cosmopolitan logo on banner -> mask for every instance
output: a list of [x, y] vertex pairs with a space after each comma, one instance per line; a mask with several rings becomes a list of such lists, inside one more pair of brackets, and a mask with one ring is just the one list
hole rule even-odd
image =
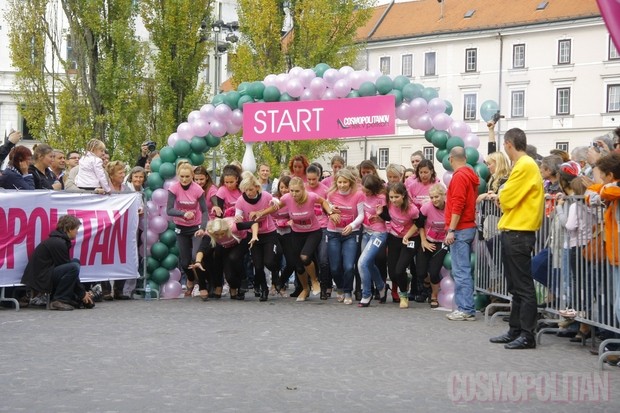
[[322, 139], [352, 137], [391, 135], [395, 134], [395, 99], [393, 95], [331, 100], [262, 103], [255, 103], [244, 105], [243, 139], [247, 142]]

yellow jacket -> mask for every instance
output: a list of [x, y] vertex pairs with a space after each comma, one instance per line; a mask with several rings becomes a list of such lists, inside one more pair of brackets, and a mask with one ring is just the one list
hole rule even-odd
[[535, 231], [539, 229], [542, 223], [544, 208], [544, 191], [542, 178], [538, 166], [531, 157], [524, 155], [517, 160], [514, 165], [507, 181], [501, 189], [498, 194], [499, 201], [503, 214], [498, 224], [498, 230]]

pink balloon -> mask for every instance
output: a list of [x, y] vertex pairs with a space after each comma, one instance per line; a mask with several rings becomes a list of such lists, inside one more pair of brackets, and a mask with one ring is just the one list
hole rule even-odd
[[265, 86], [275, 86], [277, 77], [275, 74], [269, 74], [264, 78], [263, 82]]
[[457, 136], [463, 138], [472, 131], [468, 124], [463, 121], [459, 120], [453, 120], [452, 124], [450, 126], [449, 131], [452, 136]]
[[453, 173], [448, 171], [444, 173], [442, 177], [443, 182], [446, 187], [448, 187], [451, 181]]
[[174, 281], [180, 281], [181, 277], [181, 271], [177, 268], [175, 268], [169, 271], [169, 280]]
[[178, 134], [175, 132], [170, 135], [169, 136], [167, 142], [169, 147], [174, 147], [179, 138], [178, 139]]
[[402, 120], [406, 120], [410, 118], [411, 116], [411, 109], [408, 103], [403, 103], [397, 107], [395, 112], [398, 119]]
[[164, 232], [168, 227], [168, 223], [166, 219], [160, 216], [154, 216], [149, 219], [148, 225], [149, 229], [158, 234], [160, 234]]
[[220, 105], [216, 106], [214, 111], [215, 119], [220, 121], [222, 122], [226, 122], [230, 118], [232, 111], [230, 107], [228, 105], [224, 104], [218, 104]]
[[157, 242], [159, 238], [159, 234], [154, 231], [150, 229], [148, 229], [142, 233], [142, 241], [150, 248], [153, 244]]
[[178, 180], [175, 175], [175, 177], [169, 179], [164, 182], [163, 189], [165, 189], [167, 191], [173, 183], [177, 182]]
[[310, 89], [304, 89], [304, 90], [301, 95], [300, 98], [301, 101], [316, 100], [316, 98]]
[[444, 277], [440, 282], [440, 290], [446, 293], [454, 292], [455, 284], [454, 285], [454, 280], [450, 277]]
[[365, 78], [360, 71], [354, 71], [350, 73], [347, 76], [350, 82], [351, 87], [354, 89], [359, 89], [360, 86], [363, 82]]
[[168, 191], [164, 189], [160, 188], [158, 189], [157, 189], [152, 193], [151, 200], [156, 206], [160, 207], [167, 206], [168, 196]]
[[427, 111], [427, 102], [422, 98], [416, 98], [411, 101], [410, 104], [412, 116], [419, 116], [426, 113]]
[[154, 201], [150, 200], [146, 202], [146, 208], [149, 216], [158, 215], [159, 215], [159, 207]]
[[275, 85], [281, 93], [282, 93], [286, 92], [286, 88], [288, 81], [289, 77], [288, 74], [281, 73], [283, 74], [277, 74]]
[[223, 137], [226, 132], [226, 124], [223, 122], [217, 120], [213, 120], [210, 125], [211, 127], [211, 134], [216, 137]]
[[374, 83], [382, 74], [379, 72], [372, 70], [367, 72], [367, 80], [368, 80]]
[[235, 124], [230, 120], [226, 123], [227, 133], [232, 135], [234, 134], [237, 134], [241, 129], [241, 125]]
[[335, 82], [335, 83], [333, 88], [335, 96], [338, 98], [343, 98], [347, 96], [351, 90], [348, 80], [344, 79], [340, 79]]
[[424, 114], [420, 116], [419, 115], [417, 122], [418, 129], [425, 131], [430, 130], [433, 126], [432, 121], [429, 115], [428, 114]]
[[298, 66], [296, 66], [292, 68], [288, 72], [290, 76], [294, 77], [298, 77], [299, 75], [304, 69]]
[[352, 67], [348, 66], [344, 66], [340, 68], [339, 71], [342, 75], [348, 75], [353, 72], [354, 72], [354, 69]]
[[444, 100], [440, 98], [437, 97], [432, 99], [428, 103], [428, 113], [432, 116], [434, 116], [441, 113], [444, 113], [446, 109], [446, 105]]
[[230, 117], [231, 122], [238, 125], [242, 125], [243, 123], [243, 113], [240, 109], [236, 109], [232, 111], [231, 118]]
[[200, 110], [201, 113], [203, 118], [209, 122], [213, 120], [214, 116], [215, 106], [209, 103], [202, 106]]
[[442, 112], [432, 116], [432, 120], [433, 126], [436, 130], [440, 130], [443, 131], [448, 130], [453, 120], [448, 114]]
[[315, 77], [315, 78], [311, 80], [309, 88], [312, 92], [314, 96], [322, 96], [325, 91], [327, 87], [326, 83], [325, 83], [324, 79], [323, 79], [319, 77]]
[[175, 299], [179, 298], [182, 292], [182, 288], [181, 284], [177, 281], [168, 280], [161, 288], [161, 299]]
[[438, 300], [439, 304], [441, 307], [453, 310], [456, 308], [454, 302], [454, 292], [449, 293], [445, 293], [441, 292], [438, 295]]
[[329, 68], [324, 72], [323, 77], [326, 83], [329, 87], [333, 87], [337, 81], [342, 77], [341, 73], [337, 70], [333, 68]]
[[290, 77], [288, 81], [286, 87], [286, 92], [292, 97], [296, 98], [300, 97], [304, 89], [304, 88], [302, 84], [299, 79]]
[[195, 111], [191, 111], [188, 116], [188, 122], [191, 123], [197, 119], [201, 117], [200, 111], [194, 110]]
[[323, 93], [322, 98], [324, 100], [329, 100], [336, 99], [335, 93], [334, 93], [333, 89], [328, 89]]
[[443, 278], [447, 277], [451, 277], [451, 272], [447, 268], [442, 266], [440, 273], [442, 277]]
[[465, 136], [464, 143], [466, 148], [467, 147], [478, 148], [480, 144], [480, 140], [478, 136], [474, 133], [470, 133]]
[[203, 137], [207, 135], [209, 133], [210, 125], [205, 119], [201, 117], [195, 120], [191, 123], [193, 131], [193, 136]]
[[304, 69], [299, 75], [298, 77], [304, 87], [307, 88], [309, 87], [312, 80], [316, 77], [316, 73], [311, 69]]
[[193, 136], [193, 130], [190, 124], [186, 122], [182, 122], [177, 128], [178, 139], [179, 138], [180, 139], [190, 141]]

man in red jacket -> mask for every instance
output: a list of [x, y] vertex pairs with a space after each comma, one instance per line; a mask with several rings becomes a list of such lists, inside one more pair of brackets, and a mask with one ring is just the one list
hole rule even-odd
[[452, 274], [455, 284], [455, 302], [457, 309], [446, 317], [452, 321], [475, 321], [474, 288], [470, 262], [471, 247], [476, 233], [475, 215], [476, 201], [478, 194], [479, 178], [473, 169], [467, 164], [465, 150], [461, 147], [455, 147], [450, 151], [449, 160], [454, 172], [447, 192], [445, 212], [445, 221], [448, 225], [445, 243], [450, 246], [450, 250], [452, 262]]

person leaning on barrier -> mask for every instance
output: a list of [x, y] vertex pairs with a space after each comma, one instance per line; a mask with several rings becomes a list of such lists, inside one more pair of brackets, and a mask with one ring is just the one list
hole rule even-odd
[[65, 311], [77, 308], [93, 308], [92, 292], [86, 292], [79, 279], [80, 265], [78, 259], [71, 259], [70, 252], [72, 245], [72, 240], [76, 238], [80, 223], [79, 219], [71, 215], [65, 215], [59, 219], [56, 229], [50, 233], [49, 237], [38, 245], [30, 257], [22, 277], [21, 282], [36, 291], [50, 294], [50, 309]]
[[7, 189], [17, 189], [34, 190], [35, 188], [33, 176], [28, 171], [32, 155], [31, 151], [26, 147], [21, 145], [13, 148], [9, 156], [9, 164], [0, 177], [0, 187]]
[[534, 332], [536, 327], [537, 307], [536, 293], [531, 273], [531, 265], [532, 253], [536, 238], [536, 232], [542, 224], [544, 201], [544, 193], [540, 173], [536, 162], [526, 154], [527, 141], [526, 134], [520, 129], [514, 128], [507, 131], [504, 137], [504, 150], [514, 165], [507, 181], [497, 195], [493, 196], [503, 213], [497, 227], [501, 232], [502, 258], [508, 290], [512, 295], [512, 308], [509, 319], [509, 331], [501, 336], [490, 338], [491, 343], [504, 343], [506, 349], [527, 349], [536, 347]]

